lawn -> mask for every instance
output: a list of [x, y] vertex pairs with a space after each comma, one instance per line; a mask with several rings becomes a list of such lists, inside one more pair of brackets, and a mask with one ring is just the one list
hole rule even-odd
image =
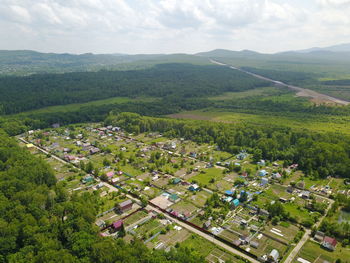
[[191, 178], [191, 181], [195, 181], [200, 184], [204, 186], [210, 184], [210, 181], [214, 179], [216, 181], [220, 180], [223, 176], [223, 170], [218, 168], [210, 168], [203, 170], [204, 172], [203, 174], [202, 172], [195, 176]]

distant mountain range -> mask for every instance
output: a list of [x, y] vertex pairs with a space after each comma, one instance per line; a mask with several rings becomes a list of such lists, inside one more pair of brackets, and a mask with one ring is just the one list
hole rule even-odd
[[350, 52], [350, 43], [346, 43], [342, 44], [336, 45], [320, 48], [321, 47], [315, 47], [307, 49], [302, 50], [298, 50], [294, 52], [304, 53], [317, 52], [322, 51], [339, 52]]
[[133, 55], [114, 53], [116, 54], [94, 54], [90, 53], [82, 54], [71, 54], [65, 53], [61, 54], [51, 53], [44, 53], [28, 50], [0, 50], [0, 75], [27, 75], [39, 73], [61, 73], [79, 71], [96, 71], [104, 69], [109, 70], [117, 70], [140, 69], [163, 63], [179, 63], [210, 64], [208, 58], [220, 58], [240, 60], [269, 61], [273, 61], [293, 63], [319, 61], [348, 62], [350, 59], [350, 43], [321, 48], [317, 47], [308, 49], [293, 51], [282, 52], [273, 54], [266, 54], [248, 50], [236, 51], [221, 49], [216, 49], [211, 51], [194, 54], [145, 54]]

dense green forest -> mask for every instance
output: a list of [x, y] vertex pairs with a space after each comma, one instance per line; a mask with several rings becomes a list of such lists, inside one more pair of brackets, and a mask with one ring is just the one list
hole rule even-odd
[[239, 72], [235, 72], [227, 68], [216, 66], [202, 66], [187, 64], [162, 64], [149, 69], [142, 70], [85, 72], [60, 74], [51, 74], [33, 75], [25, 77], [4, 77], [0, 78], [0, 92], [2, 95], [0, 99], [0, 113], [7, 114], [16, 113], [28, 110], [40, 108], [53, 105], [60, 105], [83, 102], [114, 97], [131, 97], [148, 96], [152, 97], [165, 98], [170, 101], [186, 98], [188, 99], [220, 94], [229, 91], [240, 91], [266, 85], [266, 82], [254, 78], [244, 73]]
[[152, 251], [147, 249], [141, 242], [137, 241], [127, 244], [120, 240], [115, 240], [111, 238], [103, 238], [98, 235], [98, 229], [93, 225], [97, 212], [97, 201], [98, 195], [87, 193], [80, 195], [69, 195], [62, 185], [56, 182], [53, 172], [48, 164], [18, 146], [15, 141], [7, 136], [4, 132], [0, 130], [0, 262], [97, 262], [113, 263], [118, 262], [192, 262], [205, 261], [197, 252], [181, 247], [168, 253], [158, 250]]
[[238, 124], [230, 124], [188, 120], [174, 120], [162, 118], [143, 117], [134, 113], [123, 113], [119, 114], [111, 114], [105, 121], [105, 123], [120, 126], [128, 131], [137, 133], [142, 132], [158, 131], [170, 137], [182, 137], [193, 140], [199, 143], [216, 143], [221, 150], [227, 151], [233, 153], [237, 153], [242, 149], [246, 149], [253, 154], [256, 160], [263, 158], [273, 161], [276, 160], [284, 160], [285, 164], [298, 163], [300, 168], [310, 177], [317, 178], [324, 178], [330, 175], [337, 177], [349, 177], [350, 171], [350, 138], [343, 135], [329, 134], [319, 134], [308, 131], [295, 131], [288, 128], [273, 127], [267, 124], [263, 126], [258, 126]]

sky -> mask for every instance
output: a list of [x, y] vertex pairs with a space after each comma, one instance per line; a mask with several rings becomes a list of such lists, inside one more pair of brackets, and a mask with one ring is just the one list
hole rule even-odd
[[234, 50], [248, 49], [267, 53], [308, 48], [316, 46], [326, 46], [350, 42], [350, 0], [157, 0], [0, 0], [0, 49], [14, 50], [19, 49], [27, 49], [45, 52], [68, 53], [126, 53], [130, 54], [149, 53], [193, 53], [220, 48]]

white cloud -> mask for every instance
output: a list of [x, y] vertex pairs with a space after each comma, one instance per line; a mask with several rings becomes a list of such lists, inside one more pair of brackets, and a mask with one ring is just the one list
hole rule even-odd
[[179, 52], [196, 52], [215, 48], [250, 49], [269, 52], [326, 45], [350, 41], [350, 0], [182, 0], [0, 0], [0, 33], [7, 36], [0, 44], [0, 49], [32, 49], [44, 51], [81, 53], [88, 52], [108, 53], [113, 52], [140, 53]]

